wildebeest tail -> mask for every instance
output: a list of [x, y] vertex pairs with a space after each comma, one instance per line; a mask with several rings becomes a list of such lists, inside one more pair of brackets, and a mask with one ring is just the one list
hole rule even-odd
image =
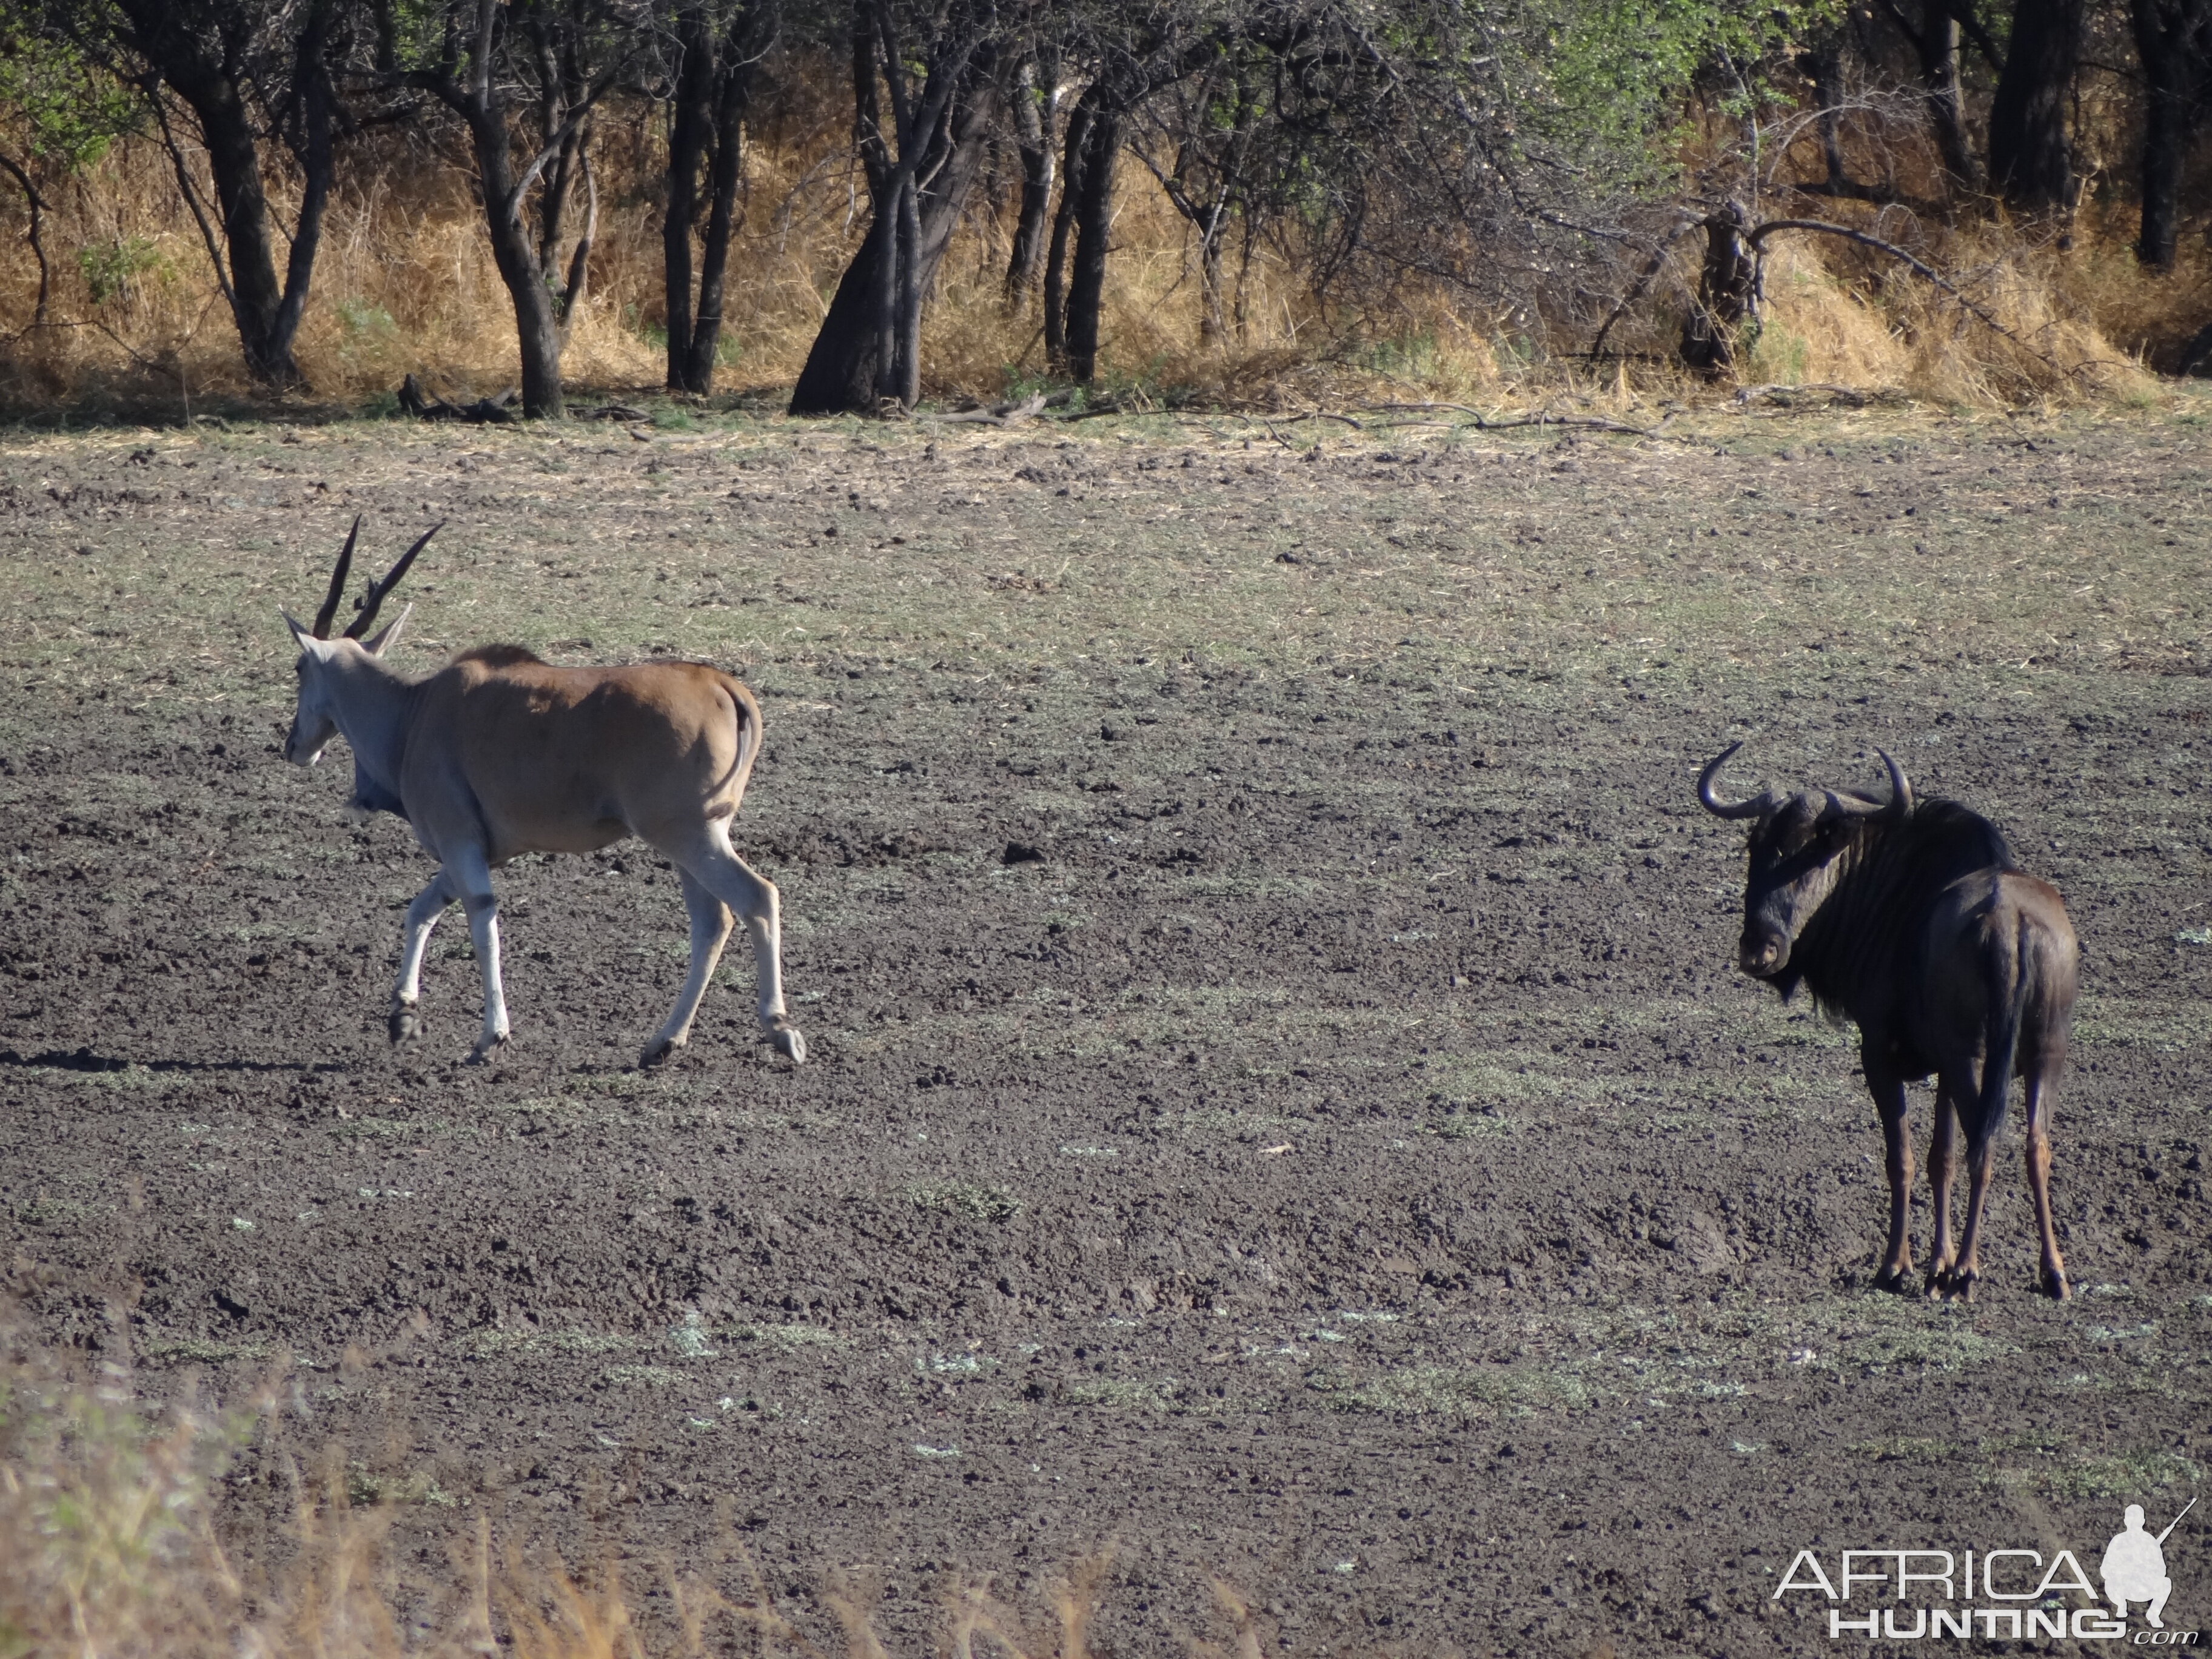
[[2030, 1001], [2037, 994], [2035, 953], [2027, 939], [2015, 931], [2008, 936], [1990, 939], [1985, 947], [1985, 968], [1990, 989], [1980, 1096], [1982, 1135], [1994, 1138], [2001, 1129], [2008, 1109], [2010, 1087], [2016, 1066], [2017, 1052]]

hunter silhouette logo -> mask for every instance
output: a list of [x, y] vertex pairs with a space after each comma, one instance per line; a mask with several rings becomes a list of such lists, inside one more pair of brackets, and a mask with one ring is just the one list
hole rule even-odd
[[[1771, 1599], [1808, 1592], [1826, 1601], [1830, 1639], [1852, 1635], [1891, 1641], [1934, 1638], [2121, 1640], [2133, 1646], [2195, 1648], [2202, 1638], [2196, 1630], [2168, 1630], [2162, 1616], [2173, 1588], [2163, 1548], [2197, 1501], [2193, 1497], [2160, 1534], [2148, 1533], [2143, 1506], [2130, 1504], [2097, 1565], [2102, 1598], [2075, 1551], [2059, 1547], [2047, 1559], [2042, 1550], [2023, 1547], [1847, 1549], [1833, 1559], [1838, 1570], [1832, 1577], [1818, 1550], [1801, 1549], [1784, 1572]], [[2142, 1607], [2144, 1627], [2130, 1628], [2130, 1607]]]
[[2124, 1530], [2111, 1539], [2099, 1569], [2107, 1596], [2122, 1620], [2127, 1618], [2130, 1601], [2147, 1601], [2146, 1620], [2153, 1629], [2164, 1629], [2161, 1613], [2172, 1588], [2163, 1559], [2162, 1546], [2197, 1501], [2194, 1498], [2154, 1540], [2144, 1532], [2144, 1510], [2141, 1505], [2129, 1504], [2124, 1514]]

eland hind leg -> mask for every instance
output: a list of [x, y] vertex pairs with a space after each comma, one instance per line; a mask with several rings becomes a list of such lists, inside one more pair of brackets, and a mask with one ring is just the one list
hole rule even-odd
[[758, 1018], [772, 1045], [796, 1064], [803, 1063], [807, 1048], [802, 1035], [788, 1020], [783, 994], [781, 964], [780, 896], [775, 885], [750, 868], [731, 848], [726, 821], [715, 820], [686, 844], [660, 849], [743, 921], [751, 944], [757, 972]]
[[421, 1032], [416, 1009], [419, 1000], [421, 970], [430, 934], [454, 895], [442, 867], [410, 904], [404, 921], [401, 961], [387, 1024], [389, 1040], [395, 1045], [415, 1039]]
[[689, 973], [669, 1018], [644, 1048], [639, 1061], [640, 1067], [653, 1066], [668, 1058], [674, 1049], [685, 1044], [697, 1009], [712, 979], [733, 925], [732, 910], [687, 870], [679, 870], [684, 896], [690, 921], [690, 951]]

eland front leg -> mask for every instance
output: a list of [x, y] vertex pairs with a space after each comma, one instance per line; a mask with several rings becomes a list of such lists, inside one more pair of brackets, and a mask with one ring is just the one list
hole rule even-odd
[[422, 965], [430, 935], [453, 895], [442, 868], [410, 904], [405, 918], [401, 962], [387, 1025], [389, 1039], [395, 1045], [415, 1039], [421, 1032], [416, 1010]]
[[507, 1041], [510, 1027], [503, 992], [497, 902], [492, 887], [488, 859], [480, 848], [468, 845], [447, 858], [443, 873], [447, 884], [460, 900], [467, 917], [482, 977], [484, 1000], [483, 1018], [479, 1037], [467, 1059], [471, 1064], [481, 1064], [490, 1059]]

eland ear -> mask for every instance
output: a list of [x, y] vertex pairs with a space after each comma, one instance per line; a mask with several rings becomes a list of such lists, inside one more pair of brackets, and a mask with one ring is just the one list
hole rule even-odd
[[327, 657], [331, 649], [329, 641], [317, 637], [313, 632], [280, 606], [280, 613], [296, 642], [303, 653], [315, 657], [319, 660]]
[[399, 615], [375, 635], [361, 641], [364, 649], [372, 656], [380, 656], [402, 636], [413, 608], [411, 603], [404, 608]]

